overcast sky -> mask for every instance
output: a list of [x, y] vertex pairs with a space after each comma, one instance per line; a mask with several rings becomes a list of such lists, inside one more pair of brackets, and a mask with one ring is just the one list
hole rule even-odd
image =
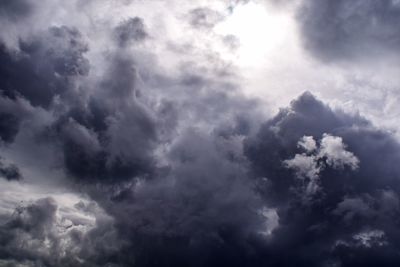
[[309, 267], [400, 266], [400, 26], [400, 0], [150, 0], [1, 0], [0, 8], [0, 267], [35, 267], [220, 266], [305, 266]]

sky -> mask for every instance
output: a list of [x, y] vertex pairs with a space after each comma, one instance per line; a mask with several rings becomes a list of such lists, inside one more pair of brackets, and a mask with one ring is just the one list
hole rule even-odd
[[400, 0], [125, 0], [1, 0], [0, 8], [0, 267], [165, 267], [169, 266], [292, 267], [400, 266], [400, 124]]

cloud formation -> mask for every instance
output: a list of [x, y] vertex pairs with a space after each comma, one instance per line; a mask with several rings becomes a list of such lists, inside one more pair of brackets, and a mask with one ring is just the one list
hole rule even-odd
[[109, 264], [111, 256], [118, 251], [120, 246], [111, 219], [102, 214], [98, 207], [92, 203], [87, 204], [80, 202], [75, 205], [74, 210], [66, 214], [61, 213], [55, 200], [49, 197], [36, 200], [35, 202], [26, 206], [21, 206], [16, 209], [11, 219], [0, 228], [0, 236], [1, 244], [0, 253], [2, 260], [0, 263], [6, 266], [12, 266], [18, 264], [25, 266], [113, 266]]
[[118, 43], [121, 47], [123, 47], [134, 41], [138, 42], [142, 41], [148, 37], [148, 35], [145, 29], [145, 27], [142, 19], [138, 17], [133, 17], [135, 18], [131, 18], [126, 21], [122, 22], [119, 26], [116, 27], [115, 32]]
[[305, 45], [312, 53], [325, 60], [334, 61], [347, 61], [349, 60], [371, 58], [375, 59], [381, 57], [385, 52], [390, 56], [397, 56], [400, 38], [400, 32], [397, 25], [399, 21], [400, 7], [399, 2], [394, 0], [370, 1], [323, 0], [323, 1], [312, 0], [310, 1], [303, 1], [303, 5], [299, 12], [300, 26]]
[[307, 151], [309, 155], [305, 154], [307, 153], [297, 154], [292, 159], [288, 159], [283, 162], [286, 167], [295, 171], [299, 179], [305, 180], [305, 195], [314, 195], [319, 189], [319, 173], [327, 166], [331, 167], [334, 169], [342, 169], [347, 166], [354, 170], [358, 168], [359, 160], [354, 155], [354, 154], [346, 150], [341, 138], [324, 133], [320, 142], [320, 147], [317, 149], [315, 141], [312, 136], [304, 136], [298, 143], [298, 147], [301, 147]]
[[25, 16], [29, 15], [32, 10], [33, 6], [30, 2], [31, 1], [23, 0], [19, 0], [13, 1], [7, 0], [2, 2], [0, 5], [0, 16], [9, 19], [13, 21], [23, 18]]
[[[272, 232], [274, 257], [272, 262], [289, 266], [294, 263], [299, 266], [317, 266], [334, 264], [341, 266], [363, 265], [370, 261], [391, 266], [396, 264], [399, 260], [396, 255], [397, 238], [389, 238], [395, 235], [392, 231], [395, 227], [393, 220], [398, 215], [397, 194], [399, 169], [394, 163], [399, 157], [398, 142], [389, 135], [376, 129], [362, 118], [352, 116], [333, 110], [314, 98], [311, 94], [306, 93], [292, 103], [291, 107], [283, 110], [274, 118], [262, 126], [258, 135], [247, 140], [245, 151], [253, 165], [253, 169], [259, 180], [259, 189], [267, 202], [275, 204], [279, 218], [279, 227]], [[364, 232], [379, 233], [378, 242], [371, 241], [369, 247], [356, 242], [362, 238]], [[375, 160], [375, 154], [387, 160], [387, 165], [383, 166]], [[321, 139], [319, 147], [311, 140], [310, 135]], [[282, 260], [284, 253], [290, 255], [290, 260]], [[308, 178], [308, 182], [304, 182], [299, 176]], [[391, 199], [387, 203], [384, 198]]]
[[[303, 93], [275, 115], [265, 113], [261, 100], [248, 98], [241, 87], [241, 74], [226, 58], [206, 45], [218, 39], [212, 29], [235, 7], [221, 1], [222, 8], [207, 2], [183, 4], [113, 2], [99, 1], [60, 3], [53, 15], [37, 7], [52, 6], [46, 1], [42, 4], [29, 1], [6, 1], [0, 5], [0, 19], [13, 27], [0, 35], [0, 161], [0, 183], [8, 186], [0, 187], [0, 266], [102, 266], [106, 267], [143, 266], [363, 266], [399, 266], [399, 240], [400, 144], [392, 134], [375, 126], [360, 114], [346, 112], [319, 100], [310, 92]], [[396, 30], [392, 26], [396, 19], [396, 2], [325, 1], [304, 1], [303, 12], [308, 16], [298, 18], [305, 44], [318, 57], [331, 60], [364, 56], [355, 46], [368, 41], [368, 48], [395, 52]], [[358, 30], [365, 21], [375, 26], [364, 31]], [[381, 42], [383, 33], [395, 46]], [[331, 37], [344, 35], [338, 29], [345, 30], [344, 36], [331, 43]], [[24, 30], [30, 23], [36, 25], [29, 34]], [[367, 14], [374, 15], [376, 22], [366, 21]], [[155, 6], [163, 15], [152, 16]], [[180, 35], [180, 29], [186, 29], [185, 38]], [[244, 5], [248, 1], [238, 1], [235, 5]], [[42, 15], [49, 21], [39, 20]]]

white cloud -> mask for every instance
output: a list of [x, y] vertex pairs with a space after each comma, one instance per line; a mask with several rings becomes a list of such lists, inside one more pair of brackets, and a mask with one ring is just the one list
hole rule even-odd
[[357, 169], [359, 164], [359, 160], [353, 153], [346, 150], [346, 147], [341, 137], [338, 137], [327, 134], [324, 134], [322, 139], [320, 145], [318, 156], [320, 158], [326, 158], [326, 163], [330, 166], [336, 169], [342, 169], [346, 166], [350, 167], [353, 170]]
[[385, 233], [381, 230], [373, 230], [369, 231], [361, 232], [359, 233], [354, 235], [353, 238], [354, 240], [358, 241], [359, 245], [369, 248], [373, 246], [383, 246], [387, 244]]
[[317, 144], [313, 137], [311, 136], [303, 136], [298, 143], [298, 147], [300, 147], [306, 150], [306, 152], [312, 152], [316, 150], [317, 148]]
[[283, 162], [286, 167], [295, 171], [297, 178], [303, 180], [306, 194], [308, 195], [312, 195], [320, 190], [319, 179], [320, 172], [327, 166], [340, 170], [345, 168], [347, 166], [352, 170], [356, 170], [359, 164], [359, 160], [353, 153], [346, 150], [346, 146], [343, 142], [342, 138], [334, 136], [328, 134], [324, 134], [318, 146], [316, 142], [312, 136], [303, 136], [298, 142], [298, 147], [306, 151], [308, 153], [296, 154], [293, 159], [288, 159]]

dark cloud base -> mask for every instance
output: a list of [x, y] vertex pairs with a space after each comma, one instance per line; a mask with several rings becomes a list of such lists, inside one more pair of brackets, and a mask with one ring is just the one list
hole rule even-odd
[[397, 57], [399, 52], [400, 32], [398, 27], [400, 11], [400, 6], [398, 1], [388, 0], [371, 0], [366, 1], [360, 0], [353, 1], [341, 0], [311, 0], [309, 1], [303, 1], [302, 8], [300, 8], [298, 16], [303, 39], [305, 45], [313, 54], [322, 59], [328, 61], [349, 61], [371, 59], [375, 60], [382, 57]]
[[[363, 117], [332, 109], [307, 91], [269, 120], [264, 121], [253, 106], [255, 102], [241, 96], [215, 90], [215, 86], [232, 89], [232, 84], [220, 83], [195, 68], [185, 70], [176, 78], [158, 72], [156, 66], [141, 66], [129, 52], [130, 48], [151, 38], [142, 19], [135, 17], [121, 22], [109, 34], [115, 47], [107, 52], [105, 74], [92, 76], [92, 67], [88, 54], [90, 47], [79, 29], [65, 26], [53, 27], [20, 40], [16, 48], [0, 45], [0, 126], [1, 150], [10, 149], [23, 138], [29, 124], [35, 142], [57, 149], [57, 169], [63, 173], [70, 189], [86, 195], [96, 204], [77, 203], [74, 208], [94, 216], [95, 222], [88, 231], [78, 230], [85, 222], [75, 221], [70, 225], [61, 224], [60, 214], [66, 210], [52, 198], [42, 198], [18, 208], [0, 227], [0, 265], [13, 266], [241, 266], [398, 266], [400, 262], [400, 165], [400, 144], [388, 133], [376, 128]], [[0, 157], [0, 176], [10, 181], [24, 179], [19, 165]], [[14, 16], [33, 11], [28, 1], [0, 4], [0, 11]], [[196, 9], [188, 15], [194, 27], [209, 27], [209, 9]], [[177, 93], [172, 96], [156, 89], [142, 89], [140, 83], [161, 84], [165, 91]], [[34, 118], [42, 113], [50, 114], [48, 122], [40, 124]], [[311, 1], [307, 12], [317, 9], [317, 1]], [[206, 126], [196, 126], [192, 121], [205, 122]], [[99, 209], [103, 210], [110, 218], [103, 218]], [[218, 19], [220, 15], [212, 13], [210, 19]], [[305, 19], [305, 31], [311, 22]], [[330, 4], [325, 0], [318, 5]]]

